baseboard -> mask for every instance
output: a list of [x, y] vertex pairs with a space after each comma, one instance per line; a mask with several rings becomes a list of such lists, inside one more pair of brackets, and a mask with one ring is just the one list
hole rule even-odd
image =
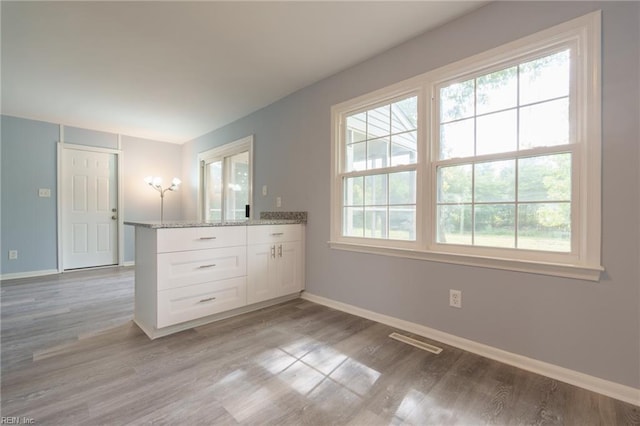
[[599, 378], [513, 353], [434, 329], [418, 324], [381, 314], [351, 305], [305, 292], [300, 295], [303, 299], [400, 329], [452, 346], [519, 368], [598, 393], [635, 405], [640, 406], [640, 389], [634, 388]]
[[5, 281], [3, 280], [8, 280], [26, 278], [37, 277], [41, 276], [58, 274], [60, 272], [56, 269], [52, 269], [48, 270], [30, 271], [26, 272], [14, 273], [4, 274], [0, 275], [0, 280]]
[[126, 267], [135, 266], [135, 261], [124, 261], [122, 264], [122, 266]]

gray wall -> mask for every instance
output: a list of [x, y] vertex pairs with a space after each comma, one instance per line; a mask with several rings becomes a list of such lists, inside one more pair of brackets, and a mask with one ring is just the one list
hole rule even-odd
[[[27, 271], [53, 270], [57, 269], [57, 260], [56, 165], [56, 143], [59, 138], [59, 127], [54, 124], [1, 116], [1, 186], [0, 190], [2, 201], [0, 253], [3, 274]], [[38, 188], [51, 188], [51, 198], [38, 198]], [[8, 261], [8, 250], [18, 250], [18, 259]]]
[[[423, 325], [505, 350], [636, 388], [640, 387], [639, 242], [639, 105], [640, 55], [639, 2], [496, 2], [296, 93], [249, 116], [188, 143], [183, 148], [183, 168], [188, 186], [183, 194], [183, 213], [186, 218], [196, 218], [197, 152], [255, 133], [255, 179], [254, 211], [273, 210], [275, 195], [283, 196], [283, 210], [308, 210], [306, 283], [308, 292]], [[603, 228], [602, 257], [606, 270], [599, 283], [538, 275], [347, 252], [329, 249], [330, 106], [516, 39], [597, 9], [603, 9]], [[452, 288], [463, 290], [464, 309], [448, 308], [448, 290]], [[263, 184], [269, 184], [269, 197], [262, 197], [259, 190]]]
[[[2, 275], [57, 270], [57, 142], [59, 138], [59, 125], [3, 115], [1, 125], [1, 229], [0, 254]], [[151, 189], [143, 180], [146, 175], [161, 175], [167, 183], [173, 178], [182, 176], [181, 152], [182, 147], [174, 144], [122, 136], [123, 165], [122, 176], [124, 220], [160, 220], [160, 200], [159, 193]], [[118, 134], [64, 126], [65, 143], [113, 149], [118, 148]], [[165, 219], [178, 219], [182, 217], [180, 195], [167, 193], [165, 197]], [[126, 262], [134, 260], [134, 233], [132, 227], [124, 226], [125, 238], [124, 257]], [[51, 188], [51, 198], [38, 198], [38, 188]], [[19, 250], [18, 260], [8, 260], [9, 249]]]
[[[160, 194], [143, 181], [146, 176], [159, 176], [163, 178], [163, 187], [175, 177], [181, 178], [182, 174], [181, 152], [183, 148], [179, 145], [125, 136], [122, 136], [123, 164], [124, 216], [126, 220], [137, 221], [160, 220]], [[180, 219], [182, 217], [180, 192], [166, 192], [164, 199], [164, 220]], [[125, 225], [125, 253], [127, 261], [134, 260], [134, 227]]]

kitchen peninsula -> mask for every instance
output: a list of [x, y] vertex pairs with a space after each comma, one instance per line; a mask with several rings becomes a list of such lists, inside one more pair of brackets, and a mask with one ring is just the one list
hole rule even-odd
[[267, 212], [261, 214], [261, 219], [222, 223], [181, 221], [149, 222], [125, 221], [125, 225], [135, 226], [135, 299], [134, 322], [152, 339], [296, 298], [304, 288], [304, 247], [306, 212]]

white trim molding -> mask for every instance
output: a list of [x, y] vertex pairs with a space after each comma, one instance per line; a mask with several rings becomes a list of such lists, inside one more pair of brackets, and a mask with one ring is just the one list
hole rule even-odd
[[37, 277], [51, 275], [56, 275], [60, 272], [56, 269], [49, 269], [47, 270], [42, 270], [32, 271], [13, 273], [4, 274], [0, 275], [0, 279], [1, 281], [17, 279]]
[[635, 405], [640, 406], [640, 389], [635, 388], [606, 380], [573, 370], [523, 356], [447, 333], [419, 324], [396, 318], [313, 294], [304, 291], [300, 298], [325, 306], [409, 332], [506, 364], [541, 375], [616, 399]]
[[589, 266], [552, 263], [540, 261], [494, 257], [422, 250], [416, 250], [377, 246], [369, 244], [358, 244], [342, 242], [328, 242], [330, 248], [340, 250], [405, 258], [487, 268], [538, 274], [599, 282], [600, 275], [604, 268], [600, 266]]

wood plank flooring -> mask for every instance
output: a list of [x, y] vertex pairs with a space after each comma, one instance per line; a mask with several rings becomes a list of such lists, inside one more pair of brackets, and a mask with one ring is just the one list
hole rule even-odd
[[40, 425], [143, 425], [147, 424], [286, 425], [479, 425], [486, 424], [509, 425], [640, 425], [640, 408], [422, 338], [417, 338], [444, 349], [439, 356], [389, 338], [393, 328], [300, 299], [151, 341], [132, 322], [133, 298], [133, 269], [117, 268], [104, 270], [66, 273], [59, 276], [7, 281], [1, 285], [2, 354], [1, 415], [25, 417]]

